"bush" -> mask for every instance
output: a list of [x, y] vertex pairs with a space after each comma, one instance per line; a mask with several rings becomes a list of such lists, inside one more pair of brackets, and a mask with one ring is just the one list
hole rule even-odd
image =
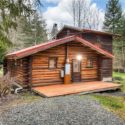
[[0, 98], [6, 97], [9, 93], [10, 95], [11, 89], [11, 87], [14, 81], [10, 76], [10, 75], [8, 72], [5, 76], [1, 77], [0, 78]]

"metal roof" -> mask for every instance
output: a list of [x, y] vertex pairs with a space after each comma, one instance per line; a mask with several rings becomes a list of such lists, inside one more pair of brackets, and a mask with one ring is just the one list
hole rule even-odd
[[11, 59], [17, 59], [25, 57], [32, 55], [41, 51], [47, 50], [48, 49], [62, 44], [67, 43], [71, 41], [74, 41], [79, 42], [83, 44], [83, 46], [86, 46], [99, 53], [100, 54], [110, 58], [111, 58], [115, 57], [110, 53], [102, 49], [97, 46], [94, 45], [88, 41], [82, 38], [81, 38], [78, 36], [72, 35], [74, 36], [68, 36], [64, 38], [59, 39], [50, 41], [45, 43], [40, 44], [30, 47], [29, 47], [25, 49], [20, 50], [6, 55], [6, 58]]
[[100, 31], [89, 29], [82, 28], [84, 29], [76, 27], [67, 25], [64, 25], [62, 29], [60, 30], [59, 31], [56, 35], [60, 34], [63, 30], [67, 28], [68, 29], [76, 30], [77, 31], [83, 33], [91, 33], [103, 35], [114, 36], [118, 36], [119, 37], [122, 35], [116, 34], [115, 34], [107, 32]]

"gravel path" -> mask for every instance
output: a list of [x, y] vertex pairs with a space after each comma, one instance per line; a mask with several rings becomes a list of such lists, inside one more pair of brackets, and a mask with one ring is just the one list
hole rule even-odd
[[77, 96], [71, 95], [73, 96], [69, 96], [50, 98], [40, 98], [42, 99], [38, 101], [30, 104], [21, 105], [17, 107], [15, 107], [4, 113], [0, 117], [0, 125], [125, 125], [125, 122], [112, 113], [103, 108], [102, 107], [99, 103], [99, 102], [93, 99], [92, 97], [88, 96], [81, 96], [75, 95]]

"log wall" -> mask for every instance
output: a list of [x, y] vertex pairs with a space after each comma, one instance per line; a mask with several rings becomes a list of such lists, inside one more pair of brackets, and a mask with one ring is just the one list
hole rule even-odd
[[[39, 84], [41, 85], [63, 83], [63, 78], [60, 77], [60, 73], [61, 69], [64, 69], [65, 60], [66, 54], [65, 49], [65, 45], [59, 45], [61, 46], [54, 47], [43, 52], [40, 52], [32, 56], [32, 83], [33, 85], [37, 85]], [[86, 80], [88, 81], [93, 80], [97, 80], [98, 78], [98, 70], [97, 59], [98, 55], [95, 52], [88, 48], [84, 46], [77, 42], [71, 42], [67, 44], [68, 48], [68, 56], [71, 66], [72, 64], [72, 60], [75, 59], [78, 54], [81, 54], [83, 58], [81, 62], [81, 73], [82, 81]], [[48, 63], [49, 57], [57, 57], [57, 68], [55, 69], [49, 69], [48, 67]], [[87, 68], [86, 65], [87, 61], [87, 57], [92, 57], [93, 59], [93, 68]]]
[[[64, 45], [60, 45], [60, 46], [55, 47], [47, 50], [43, 52], [40, 52], [32, 56], [32, 84], [50, 84], [63, 83], [63, 79], [60, 76], [60, 70], [64, 68], [65, 60], [65, 47]], [[55, 69], [49, 69], [48, 64], [49, 64], [48, 60], [49, 62], [49, 57], [58, 57], [57, 62], [57, 68]]]
[[[21, 58], [23, 59], [12, 60], [6, 59], [6, 63], [4, 63], [4, 69], [6, 73], [9, 71], [12, 77], [15, 77], [17, 82], [24, 86], [27, 85], [34, 86], [41, 85], [58, 84], [62, 84], [63, 82], [63, 78], [61, 78], [60, 73], [61, 70], [64, 69], [64, 66], [66, 58], [66, 45], [64, 44], [49, 49], [42, 52], [39, 52], [29, 57]], [[82, 55], [81, 66], [81, 80], [84, 81], [102, 80], [105, 77], [111, 77], [112, 75], [112, 59], [108, 59], [98, 54], [94, 51], [89, 48], [84, 46], [80, 43], [73, 41], [68, 43], [67, 44], [69, 61], [71, 65], [71, 73], [72, 71], [72, 61], [74, 58], [75, 60], [78, 54]], [[55, 69], [49, 69], [48, 65], [49, 63], [49, 57], [57, 57], [57, 68]], [[87, 61], [88, 57], [91, 57], [93, 60], [93, 67], [91, 68], [87, 68]]]
[[99, 76], [100, 80], [103, 80], [103, 78], [107, 78], [112, 77], [112, 59], [104, 58], [105, 57], [100, 57], [99, 60]]
[[88, 32], [89, 33], [82, 32], [67, 28], [64, 29], [64, 30], [60, 32], [57, 36], [57, 39], [65, 37], [69, 35], [76, 35], [81, 37], [86, 40], [87, 40], [95, 45], [96, 45], [105, 50], [111, 53], [112, 53], [112, 36], [109, 35], [99, 34]]
[[[69, 35], [77, 35], [88, 41], [97, 46], [103, 49], [104, 50], [109, 51], [107, 52], [112, 53], [112, 36], [110, 35], [100, 34], [88, 32], [85, 32], [87, 33], [78, 31], [68, 28], [64, 28], [57, 36], [57, 40], [58, 38], [62, 38]], [[100, 58], [98, 58], [99, 61], [97, 62], [101, 62], [97, 65], [99, 65], [99, 69], [98, 74], [99, 79], [101, 80], [105, 77], [112, 77], [112, 59]]]
[[14, 80], [18, 83], [24, 86], [28, 86], [26, 85], [29, 84], [29, 57], [25, 58], [16, 60], [6, 60], [6, 68], [4, 68], [4, 74], [5, 74], [9, 72], [11, 77], [13, 77]]

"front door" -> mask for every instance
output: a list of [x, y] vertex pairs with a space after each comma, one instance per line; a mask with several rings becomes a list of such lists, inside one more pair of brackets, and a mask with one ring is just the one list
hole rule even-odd
[[80, 82], [81, 80], [81, 62], [77, 60], [73, 60], [72, 67], [72, 81], [75, 82]]

